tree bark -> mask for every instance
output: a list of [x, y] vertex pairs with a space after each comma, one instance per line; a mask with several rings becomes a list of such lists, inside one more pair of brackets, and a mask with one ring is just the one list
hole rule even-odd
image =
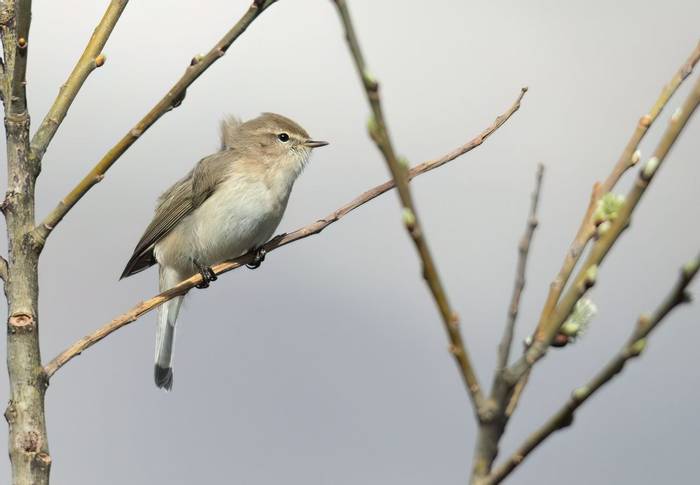
[[26, 100], [25, 78], [31, 6], [30, 0], [17, 0], [0, 3], [0, 26], [5, 57], [2, 90], [5, 112], [5, 123], [7, 146], [8, 190], [2, 207], [7, 223], [9, 258], [5, 292], [8, 303], [7, 336], [7, 361], [10, 385], [10, 400], [4, 415], [10, 427], [8, 447], [12, 468], [12, 485], [48, 485], [51, 459], [49, 454], [44, 411], [44, 399], [48, 381], [41, 364], [38, 331], [38, 261], [40, 250], [32, 235], [35, 222], [34, 192], [40, 164], [29, 159], [29, 118]]

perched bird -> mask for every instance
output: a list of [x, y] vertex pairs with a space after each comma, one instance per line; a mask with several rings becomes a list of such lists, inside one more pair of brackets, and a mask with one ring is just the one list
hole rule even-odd
[[[153, 219], [143, 234], [120, 278], [135, 274], [157, 263], [159, 267], [159, 289], [165, 291], [198, 271], [203, 275], [203, 288], [216, 278], [210, 265], [256, 250], [256, 260], [250, 267], [256, 268], [265, 257], [260, 247], [273, 235], [284, 213], [294, 182], [305, 166], [313, 149], [328, 143], [312, 140], [304, 129], [292, 120], [278, 114], [265, 113], [244, 123], [230, 116], [221, 123], [221, 150], [203, 159], [187, 174], [159, 197]], [[173, 383], [172, 363], [176, 321], [183, 297], [175, 297], [158, 308], [155, 361], [155, 384], [169, 391]]]

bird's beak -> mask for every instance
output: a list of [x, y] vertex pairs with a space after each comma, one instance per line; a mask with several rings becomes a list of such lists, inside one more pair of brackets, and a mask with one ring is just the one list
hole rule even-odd
[[311, 148], [316, 148], [325, 146], [329, 144], [328, 142], [324, 141], [307, 140], [304, 142], [304, 146]]

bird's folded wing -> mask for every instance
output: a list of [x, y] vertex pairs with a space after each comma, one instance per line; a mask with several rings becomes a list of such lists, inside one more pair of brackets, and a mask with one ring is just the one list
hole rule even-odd
[[153, 256], [153, 246], [162, 239], [184, 218], [192, 212], [195, 208], [192, 201], [191, 178], [188, 176], [181, 180], [167, 192], [163, 196], [152, 220], [137, 245], [121, 277], [129, 276], [147, 268], [156, 262]]

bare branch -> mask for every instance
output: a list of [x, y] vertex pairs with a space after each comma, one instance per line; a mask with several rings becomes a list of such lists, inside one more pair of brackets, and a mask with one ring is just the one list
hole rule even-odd
[[573, 421], [575, 411], [595, 393], [622, 371], [628, 360], [639, 356], [645, 348], [647, 337], [664, 319], [673, 309], [680, 305], [690, 301], [690, 297], [687, 292], [687, 287], [700, 270], [700, 253], [695, 259], [684, 266], [676, 283], [672, 290], [653, 315], [642, 315], [630, 337], [622, 348], [587, 384], [574, 390], [568, 401], [555, 413], [548, 419], [546, 423], [526, 439], [523, 443], [503, 464], [496, 468], [485, 480], [481, 481], [479, 485], [491, 485], [499, 483], [505, 478], [536, 448], [555, 432], [570, 425]]
[[162, 99], [115, 145], [111, 148], [80, 182], [71, 190], [33, 231], [34, 238], [40, 245], [45, 243], [46, 239], [55, 227], [78, 201], [97, 183], [103, 179], [107, 171], [133, 143], [161, 117], [166, 113], [181, 104], [185, 96], [187, 88], [215, 62], [222, 57], [233, 43], [265, 9], [278, 0], [254, 0], [246, 12], [241, 18], [216, 44], [206, 55], [194, 58], [181, 78], [173, 85]]
[[[573, 271], [589, 241], [594, 237], [596, 229], [592, 217], [600, 198], [613, 189], [623, 174], [637, 163], [640, 157], [638, 146], [652, 125], [677, 89], [690, 74], [700, 60], [700, 41], [687, 59], [664, 88], [647, 114], [641, 117], [631, 137], [610, 173], [603, 183], [594, 185], [589, 204], [574, 239], [566, 253], [563, 263], [555, 279], [551, 282], [549, 292], [541, 313], [535, 333], [540, 339], [544, 337], [542, 331], [544, 323], [550, 318]], [[519, 381], [508, 405], [507, 413], [508, 417], [514, 412], [527, 380], [528, 372]]]
[[15, 43], [14, 49], [6, 49], [5, 52], [14, 50], [13, 57], [12, 73], [10, 91], [10, 96], [8, 100], [10, 108], [7, 110], [9, 114], [18, 114], [25, 113], [27, 109], [26, 98], [26, 73], [28, 50], [28, 42], [29, 30], [31, 19], [31, 9], [32, 5], [31, 0], [16, 0], [14, 39]]
[[540, 195], [544, 170], [544, 166], [540, 163], [537, 168], [535, 187], [531, 197], [531, 204], [526, 229], [518, 246], [519, 255], [513, 292], [508, 312], [508, 318], [500, 345], [498, 351], [498, 359], [496, 369], [496, 376], [507, 366], [512, 343], [515, 324], [517, 319], [519, 306], [521, 297], [526, 281], [526, 270], [529, 251], [533, 236], [538, 224], [537, 211]]
[[537, 224], [537, 213], [543, 177], [544, 166], [540, 163], [537, 168], [535, 186], [531, 198], [531, 204], [525, 232], [518, 246], [519, 255], [513, 292], [509, 308], [507, 321], [497, 355], [497, 364], [493, 374], [492, 385], [489, 398], [486, 402], [479, 425], [472, 470], [472, 480], [476, 481], [484, 477], [489, 473], [498, 453], [499, 443], [508, 422], [505, 403], [509, 389], [504, 384], [503, 373], [508, 363], [515, 325], [517, 318], [520, 300], [525, 283], [526, 267], [529, 250]]
[[128, 2], [128, 0], [112, 0], [108, 6], [101, 20], [94, 31], [85, 49], [65, 83], [61, 87], [57, 97], [32, 139], [30, 157], [36, 161], [41, 161], [46, 150], [57, 130], [86, 79], [92, 71], [103, 64], [105, 59], [101, 52]]
[[414, 204], [409, 186], [408, 166], [405, 161], [396, 156], [383, 115], [378, 82], [369, 72], [357, 39], [345, 0], [333, 0], [338, 12], [345, 31], [346, 40], [367, 97], [372, 113], [368, 126], [369, 134], [382, 154], [395, 182], [402, 207], [402, 216], [404, 225], [414, 244], [422, 263], [422, 273], [440, 313], [450, 344], [449, 348], [460, 370], [476, 415], [480, 418], [484, 400], [482, 391], [475, 371], [459, 329], [459, 317], [450, 304], [429, 248]]
[[[142, 302], [94, 332], [77, 341], [45, 366], [45, 372], [49, 377], [74, 357], [120, 328], [134, 321], [163, 303], [177, 296], [182, 295], [201, 282], [201, 275], [196, 274], [167, 291]], [[319, 233], [328, 226], [339, 220], [352, 211], [395, 187], [395, 182], [390, 180], [363, 193], [348, 203], [340, 207], [323, 218], [291, 233], [278, 235], [263, 247], [268, 253], [280, 247]], [[410, 170], [409, 175], [411, 179], [441, 166], [472, 150], [479, 145], [509, 119], [519, 109], [522, 96], [522, 92], [513, 105], [503, 114], [496, 118], [494, 123], [469, 142], [438, 159], [422, 163]], [[236, 269], [253, 260], [255, 254], [249, 253], [239, 258], [216, 265], [212, 268], [216, 275]]]
[[598, 226], [598, 237], [581, 269], [567, 292], [563, 295], [559, 304], [542, 326], [540, 331], [535, 337], [533, 344], [527, 351], [524, 356], [509, 369], [509, 379], [513, 384], [527, 373], [533, 364], [543, 356], [556, 335], [561, 325], [568, 317], [579, 298], [595, 283], [598, 267], [624, 230], [629, 226], [633, 212], [673, 145], [700, 103], [700, 79], [698, 79], [682, 106], [671, 117], [670, 122], [652, 156], [640, 170], [633, 186], [628, 193], [618, 215], [603, 232], [603, 225]]
[[700, 41], [688, 58], [675, 74], [671, 80], [662, 90], [658, 98], [647, 114], [641, 117], [633, 134], [608, 178], [603, 183], [601, 187], [601, 193], [604, 194], [612, 190], [625, 171], [634, 166], [637, 162], [639, 155], [634, 155], [638, 147], [648, 130], [681, 84], [692, 72], [694, 67], [700, 60]]

